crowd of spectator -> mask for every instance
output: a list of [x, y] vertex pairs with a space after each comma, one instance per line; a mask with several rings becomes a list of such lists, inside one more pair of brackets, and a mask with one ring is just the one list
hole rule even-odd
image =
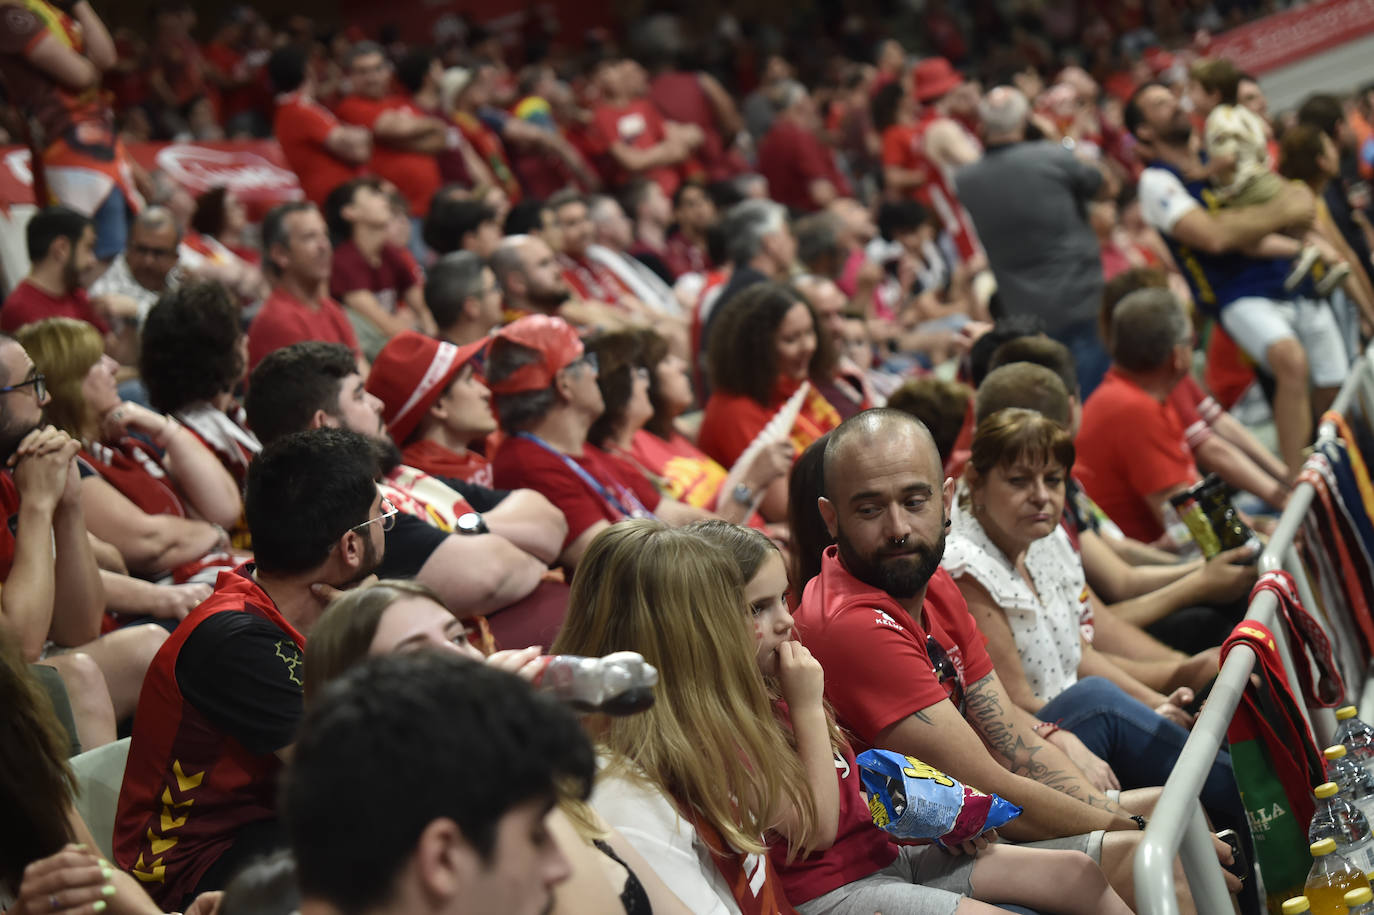
[[[738, 62], [674, 17], [647, 17], [621, 46], [599, 34], [577, 55], [530, 40], [517, 53], [477, 27], [450, 29], [433, 49], [349, 30], [321, 37], [301, 18], [276, 31], [248, 8], [231, 8], [203, 47], [187, 6], [158, 5], [147, 40], [106, 28], [90, 4], [28, 0], [0, 16], [0, 76], [32, 150], [39, 207], [24, 229], [30, 266], [0, 306], [0, 694], [25, 739], [0, 742], [0, 792], [18, 816], [0, 860], [0, 898], [15, 913], [209, 911], [241, 894], [265, 911], [835, 913], [1131, 912], [1133, 853], [1256, 577], [1243, 549], [1203, 560], [1170, 499], [1211, 473], [1240, 494], [1259, 531], [1283, 508], [1318, 418], [1374, 327], [1369, 140], [1374, 86], [1349, 98], [1320, 93], [1272, 120], [1254, 77], [1194, 51], [1193, 35], [1247, 15], [1244, 5], [1170, 4], [1003, 15], [994, 4], [924, 4], [920, 50], [850, 21], [808, 52], [766, 27], [728, 31]], [[899, 847], [871, 823], [854, 756], [867, 746], [896, 750], [1022, 807], [1019, 820], [953, 849]], [[302, 191], [255, 222], [228, 186], [198, 196], [129, 159], [126, 143], [145, 138], [273, 138]], [[590, 655], [637, 651], [661, 676], [651, 710], [582, 720], [531, 691], [545, 652]], [[69, 756], [109, 744], [130, 737], [112, 836], [93, 837], [73, 802]], [[1227, 752], [1218, 753], [1201, 796], [1212, 822], [1250, 839]], [[1270, 405], [1278, 453], [1228, 412], [1244, 397]], [[1255, 882], [1227, 876], [1245, 915], [1260, 912]]]

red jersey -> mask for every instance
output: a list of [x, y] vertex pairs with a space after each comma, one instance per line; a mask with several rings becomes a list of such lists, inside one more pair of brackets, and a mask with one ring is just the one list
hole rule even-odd
[[[907, 192], [936, 214], [954, 242], [961, 257], [966, 261], [975, 256], [981, 249], [974, 230], [972, 219], [960, 202], [955, 190], [953, 170], [929, 158], [925, 148], [925, 135], [930, 125], [943, 118], [933, 111], [928, 111], [917, 124], [895, 125], [884, 131], [882, 159], [884, 166], [893, 166], [919, 173], [922, 183]], [[969, 140], [977, 146], [977, 141], [970, 135]]]
[[[724, 466], [731, 466], [796, 390], [800, 383], [787, 379], [779, 383], [768, 405], [762, 405], [750, 397], [716, 390], [707, 401], [697, 443], [702, 450]], [[791, 431], [790, 440], [796, 454], [800, 455], [810, 444], [839, 425], [841, 420], [837, 411], [812, 385]]]
[[1196, 481], [1199, 475], [1187, 444], [1184, 424], [1171, 402], [1162, 403], [1112, 368], [1084, 405], [1081, 428], [1076, 440], [1075, 470], [1087, 492], [1128, 537], [1150, 543], [1165, 533], [1148, 502], [1147, 496]]
[[589, 444], [585, 444], [581, 455], [575, 458], [557, 453], [523, 436], [513, 435], [503, 440], [493, 459], [494, 482], [500, 489], [532, 489], [548, 498], [565, 516], [568, 526], [564, 549], [598, 521], [617, 522], [655, 509], [662, 498], [651, 482]]
[[25, 325], [54, 317], [66, 317], [84, 321], [93, 325], [104, 335], [109, 329], [104, 320], [96, 314], [90, 303], [86, 290], [79, 288], [60, 298], [51, 295], [26, 279], [18, 284], [0, 306], [0, 331], [11, 333]]
[[717, 126], [715, 108], [702, 85], [700, 76], [696, 72], [672, 71], [659, 74], [652, 79], [649, 92], [649, 99], [665, 119], [673, 122], [697, 125], [703, 132], [703, 142], [694, 154], [710, 181], [726, 180], [748, 170], [748, 164], [736, 153], [727, 148]]
[[323, 207], [328, 195], [334, 188], [364, 173], [363, 168], [338, 158], [325, 145], [329, 134], [341, 124], [330, 111], [313, 99], [296, 92], [278, 96], [273, 130], [288, 164], [298, 177], [307, 200]]
[[[620, 166], [610, 154], [611, 147], [617, 142], [636, 149], [652, 149], [666, 138], [665, 122], [657, 110], [647, 99], [638, 99], [623, 105], [598, 104], [593, 111], [594, 129], [590, 137], [597, 158], [604, 163], [603, 176], [608, 186], [618, 186], [626, 183], [633, 176]], [[682, 165], [648, 169], [642, 176], [658, 183], [670, 198], [682, 182], [684, 169]]]
[[340, 101], [336, 109], [340, 119], [348, 123], [366, 127], [374, 133], [373, 154], [369, 165], [373, 172], [395, 185], [410, 206], [412, 216], [423, 218], [428, 212], [431, 199], [442, 185], [438, 161], [434, 154], [416, 152], [389, 145], [375, 134], [375, 124], [382, 115], [391, 111], [402, 111], [415, 116], [428, 116], [408, 99], [400, 96], [392, 96], [380, 99], [372, 99], [350, 94]]
[[705, 273], [712, 267], [709, 255], [704, 245], [694, 245], [679, 233], [675, 233], [667, 239], [662, 257], [665, 264], [676, 278], [688, 273]]
[[341, 306], [325, 295], [312, 305], [297, 299], [282, 287], [274, 288], [250, 326], [248, 334], [250, 371], [269, 353], [298, 342], [313, 340], [342, 343], [358, 354], [359, 348], [355, 333]]
[[[182, 621], [153, 658], [143, 682], [115, 820], [113, 856], [164, 910], [179, 909], [210, 867], [232, 846], [241, 828], [276, 816], [277, 777], [283, 765], [275, 752], [288, 745], [300, 714], [301, 665], [305, 641], [245, 569], [220, 574], [214, 593]], [[206, 634], [230, 637], [218, 652]], [[259, 719], [244, 727], [240, 719]]]
[[758, 171], [768, 180], [770, 198], [793, 210], [807, 212], [819, 209], [810, 192], [811, 182], [823, 179], [829, 181], [842, 198], [852, 193], [847, 180], [840, 172], [833, 152], [814, 133], [786, 119], [778, 118], [758, 146]]
[[1228, 409], [1236, 404], [1255, 380], [1254, 365], [1219, 324], [1215, 322], [1210, 335], [1204, 372], [1204, 380], [1207, 387], [1223, 407]]
[[[795, 616], [799, 636], [825, 670], [825, 694], [841, 723], [866, 746], [871, 746], [880, 732], [911, 715], [942, 701], [962, 699], [964, 688], [994, 672], [985, 641], [952, 577], [943, 568], [936, 570], [928, 585], [920, 621], [912, 617], [895, 598], [853, 577], [838, 557], [836, 546], [825, 549], [820, 574], [807, 585]], [[928, 639], [932, 639], [952, 664], [953, 675], [936, 673], [937, 659], [931, 659]]]

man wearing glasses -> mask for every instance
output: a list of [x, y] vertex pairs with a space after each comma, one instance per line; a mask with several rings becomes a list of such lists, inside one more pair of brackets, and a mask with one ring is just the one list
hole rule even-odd
[[305, 638], [331, 597], [369, 577], [385, 553], [384, 531], [393, 526], [398, 510], [384, 499], [375, 482], [379, 470], [375, 450], [366, 437], [341, 429], [318, 429], [289, 435], [270, 444], [249, 468], [245, 501], [247, 522], [254, 537], [255, 561], [220, 575], [215, 592], [180, 624], [152, 661], [141, 692], [115, 825], [114, 856], [167, 910], [182, 910], [196, 893], [220, 888], [244, 863], [283, 845], [276, 818], [276, 781], [302, 712], [302, 667]]
[[91, 294], [99, 298], [114, 295], [126, 297], [137, 303], [137, 321], [140, 326], [147, 313], [163, 293], [177, 288], [184, 280], [179, 262], [180, 231], [171, 212], [163, 206], [154, 206], [145, 210], [134, 220], [125, 249], [115, 259], [107, 271], [91, 285]]

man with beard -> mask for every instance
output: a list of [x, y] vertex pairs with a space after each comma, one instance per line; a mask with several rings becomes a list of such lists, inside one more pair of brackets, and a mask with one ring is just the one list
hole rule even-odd
[[137, 316], [138, 305], [126, 296], [114, 295], [92, 298], [87, 295], [86, 282], [97, 266], [95, 251], [96, 231], [91, 219], [65, 206], [57, 205], [41, 210], [31, 218], [26, 228], [26, 244], [31, 266], [29, 274], [15, 286], [0, 308], [0, 331], [12, 332], [25, 325], [53, 317], [68, 317], [88, 322], [102, 332], [107, 352], [124, 363], [132, 362], [137, 350], [137, 331], [131, 320], [119, 334], [110, 330], [120, 318], [131, 319]]
[[503, 239], [490, 258], [490, 265], [504, 297], [504, 315], [507, 322], [529, 315], [559, 315], [577, 326], [591, 328], [618, 329], [627, 325], [627, 313], [601, 302], [577, 299], [565, 278], [556, 254], [547, 241], [535, 235], [513, 235]]
[[331, 428], [290, 435], [268, 445], [249, 468], [244, 509], [255, 547], [255, 561], [220, 575], [215, 592], [178, 626], [154, 659], [143, 684], [116, 816], [113, 857], [167, 910], [182, 910], [197, 893], [220, 888], [244, 864], [283, 845], [276, 814], [276, 783], [302, 713], [302, 667], [306, 635], [331, 598], [374, 572], [386, 548], [383, 534], [398, 513], [376, 486], [377, 453], [366, 437]]
[[[1015, 706], [1000, 683], [974, 621], [949, 574], [940, 568], [955, 482], [944, 477], [934, 441], [920, 421], [894, 410], [871, 410], [846, 421], [831, 434], [825, 451], [824, 493], [817, 506], [836, 544], [825, 551], [820, 575], [810, 582], [795, 616], [800, 637], [826, 670], [826, 694], [840, 721], [861, 743], [914, 756], [981, 790], [995, 793], [1025, 808], [1023, 814], [1000, 831], [1016, 841], [1054, 840], [1050, 846], [1084, 850], [1100, 862], [1114, 888], [1131, 904], [1134, 894], [1130, 863], [1145, 819], [1097, 790], [1067, 756], [1040, 736], [1055, 728]], [[1192, 911], [1191, 900], [1183, 898], [1183, 910]]]
[[1281, 458], [1295, 472], [1303, 463], [1302, 452], [1313, 435], [1313, 416], [1324, 412], [1347, 375], [1348, 361], [1343, 336], [1328, 304], [1284, 289], [1292, 264], [1288, 260], [1255, 258], [1244, 253], [1267, 235], [1313, 220], [1314, 198], [1307, 188], [1291, 181], [1281, 195], [1262, 205], [1214, 210], [1215, 200], [1195, 143], [1190, 119], [1168, 87], [1156, 82], [1139, 87], [1125, 106], [1124, 120], [1150, 165], [1142, 173], [1137, 190], [1144, 220], [1162, 235], [1203, 314], [1218, 321], [1226, 334], [1257, 366], [1274, 377], [1273, 408]]
[[343, 345], [313, 341], [295, 344], [268, 355], [252, 374], [245, 404], [249, 425], [266, 445], [286, 435], [315, 427], [345, 428], [366, 437], [381, 454], [382, 490], [401, 513], [387, 536], [388, 548], [378, 573], [384, 578], [415, 578], [434, 589], [452, 612], [461, 617], [487, 615], [490, 631], [503, 647], [512, 648], [551, 642], [566, 609], [567, 587], [563, 583], [544, 580], [548, 565], [558, 556], [567, 527], [560, 511], [532, 489], [504, 491], [429, 474], [405, 464], [383, 421], [383, 402], [368, 392], [348, 349]]

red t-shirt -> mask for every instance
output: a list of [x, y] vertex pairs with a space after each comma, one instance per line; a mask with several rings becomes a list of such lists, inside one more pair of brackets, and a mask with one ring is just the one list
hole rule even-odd
[[[593, 129], [588, 136], [591, 151], [599, 161], [604, 163], [603, 176], [608, 186], [618, 186], [627, 182], [632, 176], [618, 165], [610, 155], [611, 146], [617, 142], [636, 149], [652, 149], [666, 138], [665, 122], [657, 110], [647, 99], [637, 99], [625, 105], [618, 106], [599, 104], [593, 110]], [[665, 166], [645, 171], [642, 176], [658, 183], [670, 198], [682, 181], [682, 166]]]
[[422, 281], [412, 261], [407, 259], [400, 248], [387, 244], [381, 248], [379, 264], [374, 266], [367, 261], [351, 239], [335, 247], [330, 282], [330, 295], [341, 302], [350, 292], [362, 290], [372, 291], [385, 312], [394, 314], [410, 289]]
[[676, 278], [688, 273], [705, 273], [712, 267], [709, 255], [704, 247], [692, 244], [680, 234], [674, 234], [668, 238], [662, 256], [663, 261]]
[[1236, 404], [1255, 380], [1254, 365], [1220, 325], [1216, 323], [1213, 327], [1209, 340], [1204, 375], [1205, 384], [1219, 403], [1228, 409]]
[[832, 545], [823, 556], [821, 573], [807, 585], [795, 616], [799, 637], [825, 669], [825, 693], [841, 724], [867, 746], [871, 746], [880, 732], [915, 713], [951, 697], [940, 681], [927, 651], [928, 634], [946, 651], [965, 687], [994, 672], [985, 641], [952, 577], [941, 567], [929, 581], [921, 621], [914, 619], [893, 597], [856, 579], [845, 569]]
[[1199, 476], [1187, 444], [1184, 423], [1171, 403], [1161, 403], [1112, 368], [1084, 405], [1081, 429], [1076, 441], [1075, 471], [1090, 496], [1127, 536], [1149, 543], [1165, 533], [1145, 497], [1182, 484], [1192, 484]]
[[603, 520], [613, 523], [633, 516], [635, 500], [650, 513], [658, 506], [661, 495], [649, 480], [589, 444], [585, 444], [581, 456], [574, 460], [616, 501], [614, 503], [569, 466], [565, 456], [553, 453], [539, 444], [523, 437], [513, 435], [503, 440], [492, 461], [495, 483], [499, 489], [533, 489], [548, 498], [564, 515], [568, 525], [564, 548], [596, 523]]
[[[716, 390], [708, 400], [698, 438], [700, 449], [727, 468], [733, 464], [795, 391], [798, 384], [790, 379], [780, 382], [769, 405], [763, 406], [750, 397]], [[791, 431], [790, 440], [797, 455], [801, 454], [811, 443], [840, 424], [840, 415], [812, 385]]]
[[323, 207], [328, 194], [336, 187], [364, 173], [362, 167], [345, 162], [328, 150], [325, 144], [327, 137], [340, 123], [331, 112], [314, 100], [294, 93], [278, 97], [274, 123], [274, 132], [288, 164], [298, 177], [307, 200]]
[[108, 326], [95, 312], [91, 306], [86, 290], [79, 288], [60, 298], [51, 295], [25, 279], [18, 284], [0, 306], [0, 330], [10, 333], [25, 325], [54, 317], [66, 317], [84, 321], [93, 325], [103, 334], [108, 331]]
[[298, 342], [313, 340], [342, 343], [358, 354], [359, 348], [353, 328], [341, 307], [327, 296], [313, 306], [305, 304], [279, 286], [274, 288], [250, 326], [248, 335], [250, 371], [269, 353]]
[[559, 254], [558, 259], [564, 279], [576, 296], [584, 300], [615, 306], [619, 306], [622, 298], [630, 294], [628, 289], [613, 272], [601, 264], [586, 258], [576, 258], [566, 254]]
[[426, 115], [409, 100], [400, 96], [392, 96], [381, 99], [370, 99], [350, 94], [340, 101], [336, 109], [340, 119], [348, 123], [367, 127], [374, 132], [373, 154], [369, 167], [378, 175], [394, 184], [409, 204], [413, 216], [422, 218], [428, 213], [431, 197], [443, 186], [437, 157], [432, 154], [415, 152], [388, 145], [375, 135], [375, 122], [386, 112], [398, 110], [417, 116]]
[[18, 526], [20, 503], [20, 495], [9, 471], [0, 471], [0, 516], [0, 554], [0, 584], [7, 580], [12, 567], [16, 546], [16, 535]]
[[100, 442], [94, 442], [80, 452], [80, 457], [101, 477], [146, 514], [154, 515], [163, 514], [186, 517], [186, 506], [174, 484], [157, 458], [135, 439], [126, 436], [113, 447]]
[[874, 873], [891, 864], [898, 854], [897, 847], [884, 831], [874, 825], [870, 811], [862, 793], [863, 788], [853, 750], [847, 747], [835, 753], [835, 764], [840, 785], [838, 826], [834, 842], [829, 849], [812, 853], [789, 864], [787, 860], [788, 845], [785, 841], [775, 842], [770, 848], [770, 855], [789, 902], [795, 907]]
[[840, 196], [848, 196], [851, 191], [848, 183], [837, 167], [833, 153], [815, 134], [786, 119], [778, 119], [760, 142], [758, 148], [758, 171], [769, 181], [769, 192], [772, 199], [794, 210], [809, 212], [818, 208], [811, 196], [809, 186], [812, 181], [823, 179], [830, 181]]

